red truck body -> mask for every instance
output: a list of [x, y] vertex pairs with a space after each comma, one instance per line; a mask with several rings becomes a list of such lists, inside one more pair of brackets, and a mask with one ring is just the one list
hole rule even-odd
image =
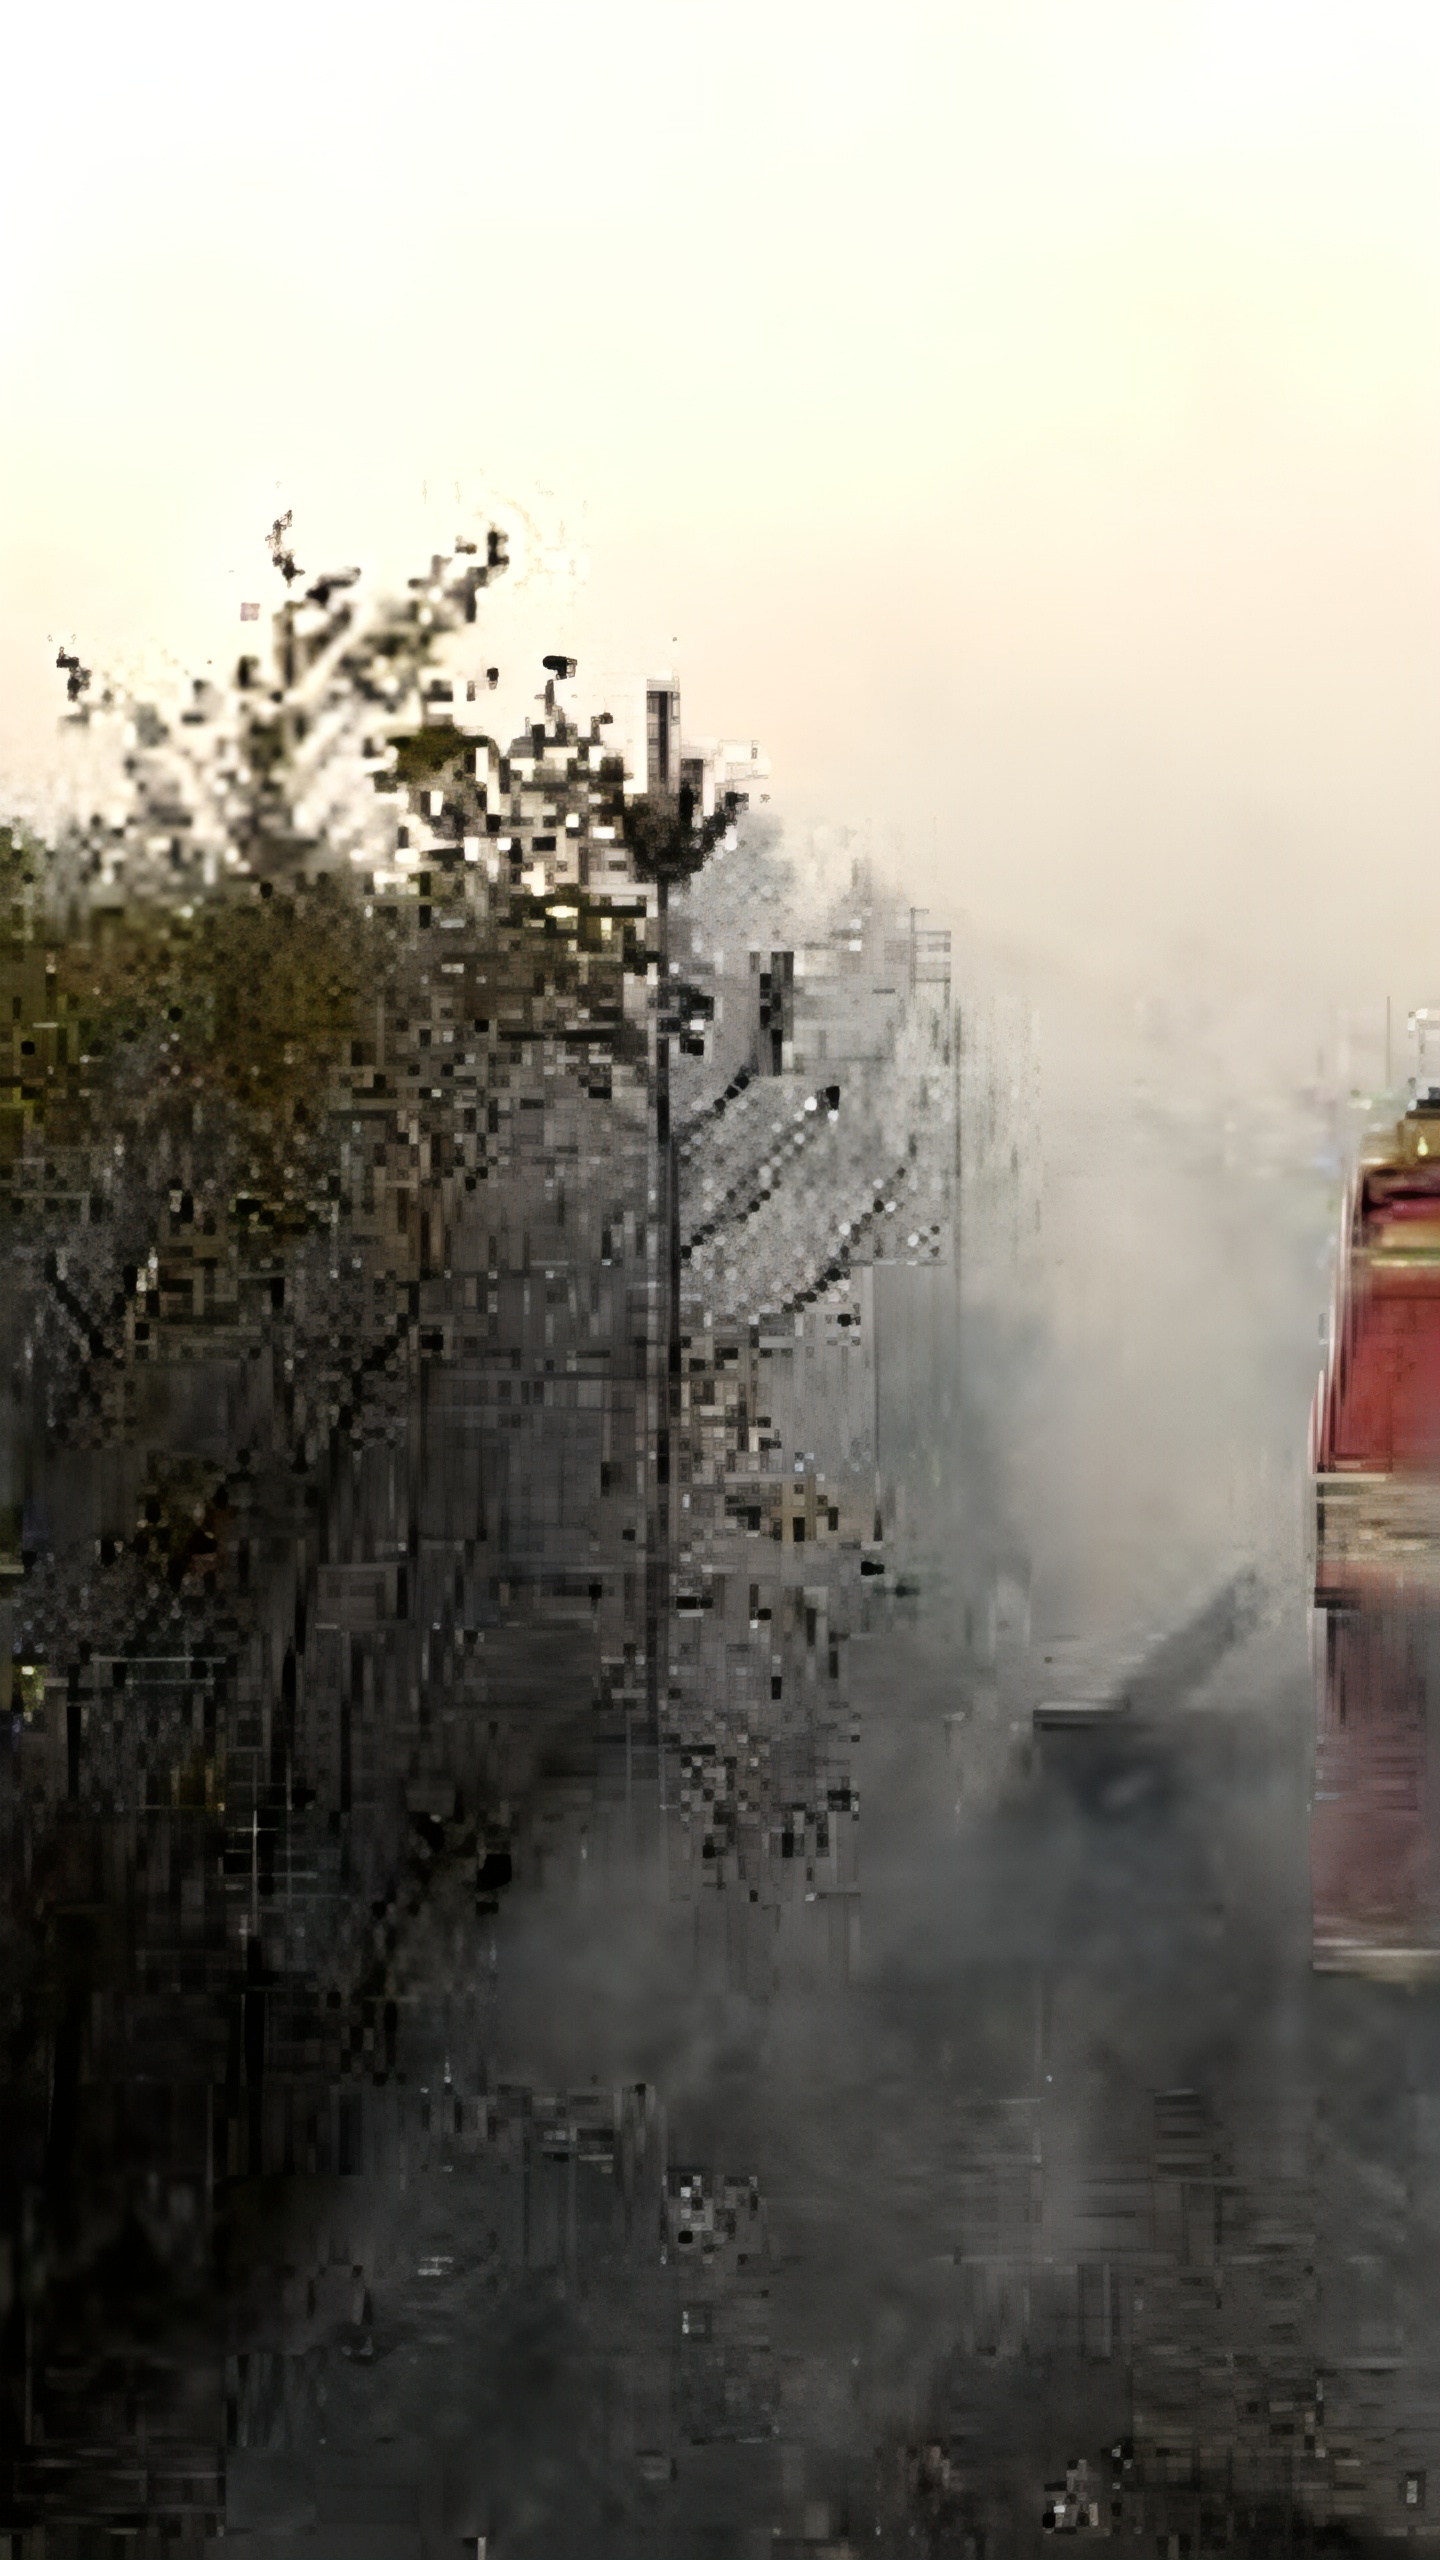
[[1347, 1192], [1330, 1352], [1312, 1417], [1317, 1712], [1311, 1859], [1314, 1957], [1321, 1967], [1405, 1974], [1440, 1967], [1440, 1826], [1432, 1818], [1430, 1729], [1440, 1697], [1440, 1109], [1410, 1111], [1388, 1140], [1369, 1149]]

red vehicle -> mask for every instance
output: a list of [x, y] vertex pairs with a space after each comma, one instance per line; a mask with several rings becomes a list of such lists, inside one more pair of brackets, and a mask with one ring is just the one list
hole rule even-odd
[[1318, 1723], [1311, 1842], [1314, 1959], [1320, 1967], [1403, 1974], [1440, 1969], [1440, 1829], [1429, 1802], [1430, 1726], [1440, 1694], [1440, 1095], [1428, 1096], [1409, 1110], [1389, 1138], [1367, 1149], [1347, 1192], [1329, 1361], [1319, 1384], [1312, 1424]]

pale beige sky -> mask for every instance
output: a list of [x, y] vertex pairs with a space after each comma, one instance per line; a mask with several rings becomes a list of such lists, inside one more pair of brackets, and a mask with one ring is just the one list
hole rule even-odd
[[1160, 950], [1177, 929], [1246, 945], [1259, 971], [1358, 1003], [1440, 989], [1440, 10], [1393, 0], [998, 0], [861, 8], [796, 0], [427, 7], [98, 8], [29, 12], [10, 29], [0, 305], [0, 763], [23, 781], [53, 761], [54, 638], [105, 666], [152, 642], [196, 663], [236, 647], [239, 599], [267, 591], [261, 535], [279, 501], [294, 507], [302, 560], [394, 564], [461, 493], [529, 514], [542, 560], [520, 598], [498, 599], [485, 655], [569, 645], [594, 683], [673, 663], [695, 728], [763, 736], [784, 807], [901, 838], [917, 893], [964, 905], [978, 921]]

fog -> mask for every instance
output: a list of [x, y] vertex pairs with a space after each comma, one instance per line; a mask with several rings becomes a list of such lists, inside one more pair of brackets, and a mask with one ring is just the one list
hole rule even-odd
[[263, 533], [291, 505], [304, 564], [408, 568], [419, 534], [482, 502], [535, 529], [530, 603], [599, 689], [673, 666], [696, 730], [762, 736], [790, 819], [864, 828], [921, 895], [1062, 952], [1078, 939], [1124, 959], [1136, 985], [1202, 945], [1221, 986], [1243, 970], [1275, 1003], [1405, 1004], [1434, 907], [1439, 211], [1433, 179], [1438, 37], [1423, 6], [1136, 7], [1017, 6], [859, 10], [551, 9], [540, 42], [522, 11], [438, 9], [404, 46], [323, 6], [254, 13], [213, 53], [173, 9], [27, 24], [12, 51], [25, 111], [7, 157], [0, 608], [4, 765], [23, 782], [53, 765], [53, 639], [103, 667], [150, 649], [189, 666], [232, 653], [239, 600], [264, 591]]
[[[455, 663], [498, 672], [496, 736], [528, 719], [547, 650], [578, 659], [577, 694], [631, 737], [646, 676], [678, 682], [688, 733], [758, 742], [783, 846], [833, 885], [856, 859], [953, 939], [961, 1125], [955, 1270], [880, 1274], [879, 1498], [914, 1590], [852, 1648], [863, 1890], [792, 1902], [782, 1921], [677, 1891], [644, 1787], [572, 1824], [553, 1769], [556, 1845], [500, 1907], [421, 1944], [410, 2069], [428, 2088], [479, 2038], [486, 2089], [660, 2091], [669, 2160], [756, 2182], [765, 2246], [703, 2316], [766, 2319], [764, 2418], [739, 2405], [660, 2481], [661, 2258], [575, 2279], [576, 2241], [507, 2262], [498, 2169], [447, 2205], [396, 2134], [398, 2169], [333, 2218], [360, 2308], [271, 2323], [290, 2414], [234, 2433], [229, 2522], [257, 2551], [358, 2519], [311, 2486], [353, 2458], [428, 2471], [407, 2553], [467, 2534], [485, 2550], [750, 2550], [743, 2537], [930, 2533], [934, 2550], [1028, 2551], [1045, 2479], [1131, 2430], [1237, 2445], [1261, 2405], [1313, 2449], [1316, 2373], [1369, 2468], [1352, 2513], [1370, 2530], [1430, 2444], [1434, 2004], [1310, 1975], [1304, 1457], [1340, 1176], [1367, 1097], [1402, 1071], [1405, 1010], [1440, 993], [1440, 189], [1440, 21], [1424, 6], [1039, 0], [894, 9], [439, 6], [410, 25], [304, 5], [205, 30], [173, 8], [32, 18], [10, 45], [18, 110], [0, 178], [7, 255], [0, 434], [0, 770], [12, 809], [84, 812], [110, 788], [87, 737], [61, 728], [60, 646], [103, 674], [230, 664], [245, 603], [279, 601], [263, 538], [285, 509], [307, 574], [356, 560], [383, 583], [493, 518], [513, 556]], [[1253, 1622], [1116, 1736], [1036, 1731], [1036, 1706], [1111, 1698], [1239, 1572], [1253, 1577]], [[943, 2442], [969, 2485], [927, 2489], [896, 2464]], [[345, 2335], [317, 2399], [303, 2341]]]

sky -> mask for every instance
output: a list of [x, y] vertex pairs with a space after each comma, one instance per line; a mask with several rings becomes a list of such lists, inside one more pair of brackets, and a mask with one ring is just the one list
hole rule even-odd
[[239, 601], [271, 592], [263, 532], [289, 506], [302, 565], [406, 570], [480, 511], [515, 526], [524, 571], [478, 638], [525, 702], [544, 646], [574, 651], [585, 703], [673, 669], [692, 731], [760, 738], [787, 821], [854, 831], [938, 909], [994, 934], [1085, 954], [1128, 986], [1199, 968], [1366, 1017], [1440, 992], [1440, 17], [1430, 0], [996, 0], [818, 8], [804, 0], [432, 5], [419, 16], [267, 0], [229, 17], [146, 1], [124, 12], [82, 7], [14, 15], [6, 41], [11, 114], [0, 192], [0, 768], [15, 799], [54, 770], [60, 642], [98, 667], [223, 662], [239, 644]]

